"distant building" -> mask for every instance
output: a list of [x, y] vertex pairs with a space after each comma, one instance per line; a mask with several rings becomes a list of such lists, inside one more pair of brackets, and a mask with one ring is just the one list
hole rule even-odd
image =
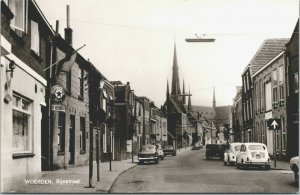
[[134, 130], [136, 121], [134, 115], [134, 107], [135, 103], [133, 90], [131, 90], [130, 83], [124, 84], [119, 81], [113, 81], [109, 82], [114, 86], [114, 91], [116, 99], [114, 104], [115, 118], [115, 142], [114, 151], [116, 160], [125, 160], [131, 158], [132, 150], [132, 142], [134, 138]]
[[232, 115], [232, 122], [233, 140], [236, 142], [242, 142], [242, 127], [243, 123], [242, 112], [242, 96], [241, 98], [242, 91], [242, 87], [240, 86], [241, 87], [237, 87], [237, 93], [234, 99], [233, 98]]
[[188, 130], [187, 114], [187, 110], [184, 105], [185, 99], [186, 94], [182, 94], [180, 88], [179, 76], [177, 60], [176, 45], [174, 45], [173, 65], [172, 78], [171, 95], [169, 92], [169, 86], [167, 82], [167, 89], [166, 100], [162, 108], [168, 117], [168, 144], [173, 145], [177, 148], [182, 148], [186, 143], [185, 139], [191, 139], [191, 134]]
[[225, 143], [227, 140], [224, 139], [224, 132], [223, 127], [226, 123], [227, 124], [231, 125], [232, 120], [231, 119], [231, 107], [230, 105], [226, 106], [216, 106], [215, 90], [214, 88], [213, 95], [213, 107], [192, 105], [192, 110], [195, 112], [199, 113], [201, 117], [205, 119], [208, 122], [209, 126], [204, 129], [206, 129], [205, 138], [205, 144], [212, 143], [210, 144], [221, 143]]

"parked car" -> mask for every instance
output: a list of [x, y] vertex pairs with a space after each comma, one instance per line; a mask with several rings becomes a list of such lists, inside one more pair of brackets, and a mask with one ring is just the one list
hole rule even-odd
[[165, 156], [160, 144], [157, 144], [156, 146], [158, 154], [158, 156], [159, 160], [163, 160], [164, 159], [164, 155]]
[[290, 159], [290, 169], [294, 172], [294, 176], [296, 183], [299, 183], [299, 156], [296, 156]]
[[198, 150], [204, 147], [203, 146], [200, 142], [199, 142], [197, 142], [193, 144], [192, 149], [193, 150]]
[[176, 149], [171, 145], [165, 145], [163, 149], [164, 155], [166, 156], [167, 155], [171, 155], [176, 156]]
[[226, 144], [207, 144], [206, 147], [206, 159], [209, 159], [213, 157], [220, 157], [220, 159], [222, 159], [225, 157], [223, 156], [226, 149]]
[[151, 145], [147, 144], [149, 145], [143, 145], [140, 152], [138, 154], [138, 159], [140, 164], [142, 164], [146, 161], [154, 161], [157, 165], [158, 161], [158, 153], [157, 149], [155, 145]]
[[227, 148], [224, 153], [224, 165], [231, 165], [236, 163], [236, 157], [239, 151], [240, 151], [240, 146], [241, 148], [242, 143], [234, 142], [235, 143], [230, 143], [227, 147]]
[[252, 166], [260, 167], [264, 167], [267, 170], [269, 170], [271, 166], [271, 162], [266, 145], [261, 143], [257, 143], [253, 142], [254, 143], [243, 143], [240, 148], [240, 150], [237, 156], [237, 163], [236, 161], [237, 168], [246, 168]]

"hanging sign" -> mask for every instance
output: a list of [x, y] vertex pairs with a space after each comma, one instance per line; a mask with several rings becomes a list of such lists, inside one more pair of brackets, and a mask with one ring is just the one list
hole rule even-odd
[[65, 91], [63, 87], [59, 85], [54, 85], [53, 87], [52, 85], [51, 92], [51, 98], [54, 104], [55, 103], [62, 103], [65, 98]]

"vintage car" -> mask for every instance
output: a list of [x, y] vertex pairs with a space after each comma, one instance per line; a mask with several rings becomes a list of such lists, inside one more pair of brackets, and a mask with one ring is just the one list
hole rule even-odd
[[299, 156], [296, 156], [290, 159], [290, 169], [294, 172], [294, 176], [296, 183], [299, 183]]
[[160, 144], [157, 144], [156, 146], [158, 154], [158, 156], [159, 160], [163, 160], [165, 156]]
[[225, 157], [223, 156], [226, 149], [226, 144], [206, 144], [206, 159], [209, 159], [213, 157], [220, 157], [218, 158], [222, 159]]
[[198, 150], [204, 147], [203, 146], [200, 142], [199, 142], [197, 142], [193, 144], [192, 149], [193, 150]]
[[152, 161], [156, 163], [157, 165], [158, 161], [158, 154], [157, 147], [155, 145], [151, 145], [150, 144], [146, 145], [143, 145], [140, 152], [139, 151], [138, 156], [139, 164], [142, 164], [146, 161]]
[[229, 143], [229, 145], [227, 147], [226, 151], [224, 153], [224, 165], [232, 165], [236, 163], [236, 158], [237, 154], [239, 151], [242, 143], [235, 142], [233, 143]]
[[171, 145], [165, 145], [163, 148], [164, 155], [166, 156], [167, 155], [171, 155], [176, 156], [176, 149]]
[[271, 166], [271, 162], [266, 145], [261, 143], [258, 143], [252, 142], [250, 143], [243, 143], [240, 148], [240, 150], [236, 158], [237, 158], [236, 164], [237, 168], [257, 167], [263, 167], [267, 170], [269, 170]]

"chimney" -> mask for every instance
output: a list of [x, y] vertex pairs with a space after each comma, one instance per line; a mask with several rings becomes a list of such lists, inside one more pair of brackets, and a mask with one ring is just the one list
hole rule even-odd
[[69, 5], [67, 5], [67, 28], [65, 28], [65, 39], [68, 44], [72, 46], [72, 29], [70, 27], [70, 18]]
[[55, 32], [57, 36], [59, 33], [59, 20], [56, 20], [56, 32]]

